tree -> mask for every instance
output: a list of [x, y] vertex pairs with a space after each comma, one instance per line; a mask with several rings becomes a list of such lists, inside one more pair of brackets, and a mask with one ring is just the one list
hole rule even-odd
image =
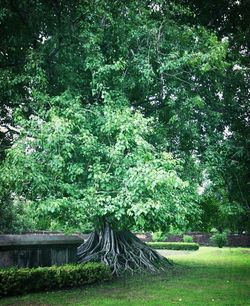
[[[236, 168], [239, 177], [243, 177], [242, 182], [247, 182], [246, 158], [237, 157], [238, 167], [230, 167], [229, 176], [222, 180], [220, 174], [228, 169], [230, 156], [235, 156], [238, 146], [231, 145], [229, 150], [225, 150], [224, 143], [230, 143], [230, 136], [225, 140], [225, 129], [229, 127], [240, 146], [246, 151], [245, 136], [248, 130], [247, 107], [244, 96], [247, 92], [246, 69], [240, 70], [241, 90], [235, 71], [228, 87], [228, 78], [232, 73], [236, 57], [230, 57], [229, 48], [230, 42], [211, 29], [207, 30], [204, 26], [203, 18], [195, 19], [193, 11], [176, 1], [83, 1], [33, 1], [24, 0], [18, 1], [1, 1], [1, 76], [3, 81], [0, 93], [1, 104], [2, 160], [6, 160], [3, 167], [7, 179], [1, 181], [0, 205], [6, 215], [6, 203], [11, 208], [13, 204], [26, 210], [36, 206], [34, 220], [39, 216], [48, 216], [40, 220], [39, 227], [50, 228], [60, 224], [64, 229], [85, 223], [85, 218], [100, 229], [105, 227], [86, 204], [100, 207], [108, 201], [113, 210], [114, 221], [108, 220], [112, 227], [119, 222], [122, 229], [135, 226], [147, 229], [163, 229], [171, 223], [180, 227], [188, 226], [195, 219], [199, 222], [196, 206], [191, 205], [197, 184], [202, 184], [204, 171], [209, 172], [215, 187], [223, 181], [223, 189], [231, 195], [225, 203], [239, 200], [242, 193], [245, 200], [247, 187], [243, 191], [238, 188], [235, 199], [233, 192], [237, 179], [233, 179]], [[177, 169], [182, 180], [190, 182], [190, 186], [183, 189], [183, 194], [178, 188], [168, 189], [178, 193], [164, 193], [156, 183], [158, 191], [151, 202], [148, 197], [149, 191], [145, 185], [158, 180], [159, 171], [165, 169], [163, 155], [172, 166], [169, 170]], [[123, 120], [130, 122], [130, 127], [140, 120], [143, 129], [131, 134], [131, 140], [118, 139], [115, 143], [115, 121], [118, 129]], [[136, 135], [140, 136], [149, 147], [136, 155], [142, 166], [134, 166], [129, 158], [135, 148], [142, 149], [143, 145], [137, 144]], [[113, 192], [126, 180], [131, 184], [130, 194], [119, 201]], [[154, 135], [148, 140], [146, 118], [155, 117]], [[91, 193], [92, 189], [80, 184], [80, 180], [103, 186], [100, 194]], [[157, 203], [172, 203], [166, 211], [159, 209], [159, 216], [149, 214], [155, 211]], [[111, 118], [110, 130], [102, 130], [100, 121], [108, 119], [107, 112]], [[219, 146], [225, 157], [222, 162], [213, 158]], [[126, 217], [118, 203], [125, 203], [132, 215]], [[134, 213], [130, 206], [132, 202], [141, 203], [141, 211], [136, 205]], [[14, 180], [12, 176], [11, 163], [18, 172]], [[112, 161], [111, 153], [115, 155], [120, 164]], [[84, 146], [77, 137], [78, 133], [83, 136]], [[114, 171], [115, 165], [121, 171], [119, 175]], [[180, 182], [174, 174], [172, 182]], [[118, 210], [122, 211], [121, 218], [117, 219]], [[117, 151], [107, 151], [113, 145]], [[137, 191], [132, 197], [132, 189]], [[92, 239], [97, 244], [97, 236]], [[239, 100], [242, 107], [237, 108]], [[25, 152], [25, 146], [31, 147]]]
[[[3, 1], [2, 8], [2, 39], [3, 88], [1, 96], [3, 114], [10, 114], [4, 117], [2, 125], [19, 129], [14, 119], [14, 113], [19, 113], [27, 119], [31, 116], [35, 116], [39, 107], [49, 110], [51, 106], [43, 101], [48, 96], [53, 98], [68, 90], [74, 95], [80, 97], [82, 106], [98, 103], [102, 103], [102, 91], [112, 91], [124, 96], [132, 107], [139, 110], [146, 116], [154, 116], [160, 123], [157, 133], [158, 139], [165, 139], [161, 143], [161, 149], [171, 152], [176, 156], [184, 160], [185, 179], [194, 180], [200, 184], [203, 163], [198, 164], [215, 131], [221, 134], [224, 127], [219, 124], [221, 113], [216, 111], [215, 105], [227, 62], [225, 62], [227, 43], [219, 41], [214, 33], [208, 32], [201, 26], [193, 26], [186, 22], [187, 17], [194, 18], [193, 13], [174, 2], [158, 1], [128, 1], [124, 3], [117, 1], [57, 1], [51, 2], [38, 0], [33, 2], [23, 0], [18, 3]], [[2, 138], [7, 147], [11, 146], [18, 133], [8, 130]], [[5, 148], [1, 157], [5, 159]]]
[[[250, 204], [249, 183], [250, 172], [249, 137], [250, 133], [249, 116], [249, 79], [249, 54], [250, 50], [249, 11], [249, 0], [235, 1], [213, 1], [180, 0], [179, 3], [190, 8], [196, 14], [196, 18], [185, 20], [192, 25], [201, 25], [206, 27], [206, 29], [214, 31], [219, 38], [228, 42], [228, 46], [226, 59], [228, 64], [225, 70], [225, 76], [220, 82], [221, 86], [220, 93], [220, 101], [214, 104], [214, 110], [220, 114], [217, 126], [221, 126], [223, 130], [219, 138], [218, 132], [214, 135], [210, 135], [210, 143], [206, 151], [203, 155], [207, 171], [210, 175], [210, 179], [213, 185], [213, 191], [218, 194], [222, 193], [221, 198], [227, 197], [227, 205], [221, 204], [221, 210], [230, 212], [228, 215], [227, 227], [232, 230], [241, 232], [250, 229]], [[216, 217], [213, 221], [217, 222]], [[211, 201], [214, 197], [212, 194]]]
[[132, 111], [125, 98], [113, 93], [103, 92], [103, 105], [82, 106], [79, 99], [73, 97], [68, 93], [50, 100], [50, 111], [44, 112], [42, 108], [38, 115], [27, 121], [22, 121], [22, 131], [18, 140], [8, 154], [2, 169], [5, 179], [2, 183], [14, 199], [32, 207], [41, 213], [54, 215], [54, 222], [73, 224], [77, 227], [86, 220], [91, 221], [95, 230], [86, 244], [78, 249], [81, 262], [100, 260], [110, 265], [115, 273], [137, 269], [156, 270], [166, 263], [162, 257], [144, 244], [129, 231], [135, 225], [145, 230], [166, 229], [171, 224], [183, 225], [186, 221], [186, 217], [195, 211], [194, 198], [189, 184], [181, 179], [177, 172], [181, 172], [181, 164], [171, 154], [157, 149], [150, 141], [154, 134], [152, 118], [146, 118], [138, 111]]

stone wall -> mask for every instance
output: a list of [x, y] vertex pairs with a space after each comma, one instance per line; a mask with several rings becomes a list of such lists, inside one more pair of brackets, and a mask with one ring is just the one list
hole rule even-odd
[[[43, 266], [60, 265], [77, 262], [77, 247], [83, 243], [88, 238], [88, 234], [80, 235], [82, 234], [65, 235], [61, 233], [46, 233], [41, 233], [17, 235], [0, 235], [0, 267], [3, 268], [16, 266], [17, 267], [32, 267]], [[228, 237], [228, 246], [237, 247], [250, 247], [250, 235], [244, 234], [230, 234]], [[192, 232], [194, 233], [186, 233], [193, 237], [193, 241], [206, 246], [211, 245], [210, 239], [211, 235], [204, 233]], [[146, 242], [152, 241], [152, 237], [151, 233], [136, 233], [137, 237]], [[169, 235], [166, 241], [173, 242], [179, 242], [183, 241], [183, 235]]]
[[228, 244], [229, 246], [248, 247], [250, 246], [250, 235], [244, 234], [232, 234], [228, 235]]
[[[235, 247], [250, 247], [250, 235], [246, 234], [229, 234], [228, 237], [228, 246]], [[185, 235], [189, 235], [193, 237], [193, 241], [200, 244], [201, 245], [207, 246], [211, 246], [212, 244], [210, 240], [211, 234], [196, 232], [190, 232]], [[173, 242], [182, 242], [183, 240], [183, 235], [168, 235], [167, 239], [164, 241]], [[152, 241], [152, 235], [149, 233], [136, 233], [137, 237], [146, 242]]]
[[77, 247], [83, 243], [84, 239], [81, 235], [47, 234], [34, 234], [12, 235], [0, 235], [0, 267], [5, 268], [14, 266], [19, 267], [32, 267], [43, 266], [60, 265], [77, 262]]

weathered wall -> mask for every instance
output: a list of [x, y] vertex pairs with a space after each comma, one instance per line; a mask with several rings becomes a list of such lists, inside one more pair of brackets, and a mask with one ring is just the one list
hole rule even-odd
[[[82, 235], [78, 234], [70, 235], [66, 235], [58, 233], [37, 233], [35, 234], [11, 235], [0, 235], [0, 267], [4, 268], [13, 266], [20, 267], [31, 267], [44, 266], [59, 265], [77, 262], [77, 247], [82, 244], [84, 240], [88, 239], [88, 234]], [[250, 246], [250, 235], [238, 234], [230, 234], [228, 237], [228, 246], [245, 247]], [[197, 233], [187, 233], [193, 237], [193, 241], [198, 243], [201, 245], [211, 245], [210, 238], [211, 234]], [[152, 241], [152, 237], [150, 233], [136, 233], [137, 237], [144, 241]], [[179, 241], [183, 241], [183, 235], [170, 235], [166, 241], [170, 241], [174, 242]]]
[[43, 266], [60, 265], [77, 262], [77, 248], [84, 240], [81, 235], [46, 234], [26, 234], [22, 235], [0, 235], [0, 267], [4, 268], [13, 266], [20, 267], [32, 267]]
[[[250, 247], [250, 235], [246, 234], [229, 234], [228, 237], [228, 246], [235, 247]], [[211, 234], [196, 232], [187, 233], [187, 235], [189, 235], [193, 237], [193, 241], [200, 244], [201, 245], [208, 246], [212, 245], [211, 241], [210, 240]], [[168, 235], [167, 239], [164, 241], [173, 242], [182, 242], [183, 240], [183, 235]], [[152, 241], [152, 235], [149, 233], [136, 233], [137, 237], [138, 237], [144, 241], [148, 241], [146, 242]]]

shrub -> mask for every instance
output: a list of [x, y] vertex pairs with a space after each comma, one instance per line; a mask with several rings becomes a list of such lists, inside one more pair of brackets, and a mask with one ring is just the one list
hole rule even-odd
[[192, 243], [193, 241], [193, 237], [189, 235], [184, 235], [183, 237], [183, 241], [186, 243]]
[[159, 242], [163, 241], [167, 238], [166, 235], [167, 234], [165, 234], [161, 231], [156, 231], [158, 232], [153, 232], [152, 235], [152, 240], [156, 242]]
[[155, 249], [161, 249], [178, 250], [198, 250], [199, 248], [199, 244], [195, 243], [174, 242], [173, 242], [148, 242], [147, 244], [151, 247]]
[[212, 228], [210, 232], [213, 234], [218, 233], [218, 230], [216, 228]]
[[66, 288], [85, 285], [86, 284], [90, 284], [99, 281], [106, 280], [111, 278], [111, 272], [108, 266], [98, 263], [87, 263], [85, 264], [69, 264], [61, 266], [30, 268], [20, 268], [0, 269], [0, 296], [9, 295], [13, 295], [37, 291], [55, 289]]
[[211, 237], [211, 241], [217, 246], [220, 248], [221, 248], [226, 245], [228, 241], [226, 232], [220, 233], [218, 232], [212, 235], [214, 236]]

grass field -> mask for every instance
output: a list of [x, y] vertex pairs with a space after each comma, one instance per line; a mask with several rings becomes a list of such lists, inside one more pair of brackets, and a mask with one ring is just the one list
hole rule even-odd
[[137, 305], [157, 305], [161, 306], [166, 305], [220, 305], [241, 305], [245, 306], [250, 305], [250, 248], [222, 248], [202, 247], [197, 251], [188, 252], [182, 251], [160, 251], [175, 261], [176, 266], [172, 271], [162, 275], [150, 275], [116, 279], [106, 283], [94, 285], [82, 288], [62, 291], [37, 293], [18, 297], [5, 298], [0, 301], [0, 305], [31, 305], [35, 306], [56, 305], [84, 305], [88, 306], [97, 305], [115, 305], [113, 306], [126, 305], [130, 306]]

